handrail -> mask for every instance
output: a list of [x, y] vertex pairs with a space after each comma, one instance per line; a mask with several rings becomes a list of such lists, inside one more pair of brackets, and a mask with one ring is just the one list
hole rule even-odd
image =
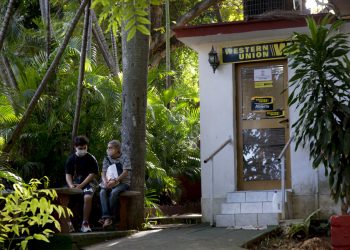
[[204, 163], [206, 163], [210, 160], [225, 147], [227, 144], [232, 143], [232, 139], [230, 136], [228, 140], [227, 140], [216, 150], [206, 159], [205, 158]]
[[285, 189], [286, 191], [285, 184], [285, 166], [284, 161], [282, 161], [283, 158], [286, 151], [286, 150], [291, 143], [294, 138], [294, 135], [292, 135], [282, 150], [280, 154], [277, 159], [280, 162], [281, 166], [281, 206], [282, 218], [284, 221], [285, 217]]
[[294, 138], [294, 135], [292, 135], [289, 139], [287, 143], [286, 145], [285, 143], [285, 145], [278, 157], [277, 160], [280, 161], [282, 157], [285, 153], [286, 150], [291, 143], [291, 142]]

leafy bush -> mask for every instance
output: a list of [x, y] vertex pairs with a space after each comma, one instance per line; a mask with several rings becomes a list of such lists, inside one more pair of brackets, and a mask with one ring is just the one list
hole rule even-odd
[[348, 43], [348, 35], [339, 31], [343, 21], [332, 21], [331, 16], [325, 16], [318, 25], [313, 18], [307, 18], [307, 23], [310, 34], [295, 33], [293, 37], [293, 43], [286, 47], [285, 51], [290, 59], [290, 67], [295, 70], [294, 76], [290, 79], [291, 85], [294, 89], [288, 98], [289, 105], [295, 104], [299, 114], [298, 120], [292, 125], [294, 129], [296, 138], [296, 149], [301, 145], [308, 145], [313, 168], [325, 166], [325, 173], [328, 178], [331, 195], [335, 202], [341, 201], [343, 214], [347, 213], [350, 199], [350, 106], [350, 61], [348, 57], [350, 50]]
[[15, 244], [22, 249], [27, 249], [29, 240], [37, 240], [49, 242], [48, 238], [54, 231], [48, 227], [53, 225], [53, 227], [60, 231], [60, 225], [58, 221], [52, 214], [57, 213], [59, 217], [72, 215], [72, 212], [68, 208], [64, 208], [61, 206], [50, 203], [57, 198], [57, 194], [55, 190], [45, 189], [38, 189], [42, 184], [46, 189], [49, 181], [47, 177], [45, 177], [41, 180], [33, 179], [27, 184], [20, 182], [13, 184], [13, 192], [4, 191], [5, 188], [3, 184], [0, 184], [0, 192], [3, 192], [3, 196], [0, 196], [0, 216], [1, 220], [0, 225], [0, 247], [5, 248], [5, 246], [9, 249], [15, 249], [12, 245], [15, 238], [20, 238], [20, 242]]

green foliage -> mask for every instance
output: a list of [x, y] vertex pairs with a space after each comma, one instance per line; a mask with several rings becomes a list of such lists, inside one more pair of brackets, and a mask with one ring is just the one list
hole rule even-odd
[[302, 237], [308, 238], [310, 226], [311, 218], [321, 210], [320, 208], [311, 213], [307, 218], [303, 220], [303, 222], [295, 224], [293, 224], [289, 227], [287, 231], [287, 235], [291, 238]]
[[242, 0], [236, 1], [238, 0], [225, 0], [227, 1], [223, 1], [220, 5], [220, 10], [222, 17], [223, 20], [228, 21], [239, 21], [243, 20], [243, 5]]
[[[47, 177], [43, 177], [42, 180], [33, 179], [27, 184], [20, 182], [12, 185], [14, 190], [0, 197], [0, 204], [1, 208], [0, 213], [1, 220], [0, 225], [0, 246], [4, 247], [7, 245], [8, 249], [13, 249], [12, 242], [14, 238], [21, 238], [20, 242], [15, 244], [22, 249], [28, 249], [28, 242], [32, 240], [37, 240], [49, 242], [48, 236], [53, 233], [52, 226], [58, 230], [60, 230], [60, 225], [58, 221], [53, 215], [54, 213], [58, 213], [58, 217], [67, 216], [71, 216], [72, 212], [67, 208], [63, 208], [62, 206], [50, 203], [57, 198], [57, 194], [55, 190], [45, 189], [38, 189], [42, 184], [46, 189], [49, 181]], [[0, 192], [4, 192], [4, 187], [1, 183], [0, 188]], [[2, 176], [0, 177], [6, 177], [1, 170]]]
[[[147, 137], [147, 190], [155, 190], [157, 198], [154, 202], [158, 204], [160, 193], [169, 193], [174, 200], [179, 194], [178, 176], [185, 175], [198, 180], [200, 171], [199, 150], [199, 110], [197, 56], [195, 52], [187, 48], [176, 49], [172, 56], [172, 88], [165, 90], [165, 79], [166, 73], [163, 65], [150, 70], [148, 82]], [[61, 60], [59, 67], [42, 96], [10, 155], [0, 154], [17, 172], [27, 182], [32, 178], [39, 179], [43, 176], [49, 176], [51, 186], [56, 187], [64, 184], [64, 163], [70, 151], [71, 133], [76, 101], [76, 89], [81, 47], [81, 36], [83, 22], [82, 18]], [[34, 28], [23, 27], [23, 18], [19, 9], [13, 21], [15, 28], [10, 30], [11, 35], [6, 37], [4, 54], [9, 58], [18, 83], [19, 91], [7, 88], [0, 79], [0, 148], [6, 142], [31, 99], [48, 67], [45, 52], [45, 30], [40, 16], [34, 16], [29, 21]], [[122, 87], [121, 82], [122, 74], [117, 77], [112, 77], [92, 39], [91, 52], [86, 64], [80, 125], [78, 133], [87, 135], [90, 140], [89, 151], [101, 162], [106, 151], [106, 143], [112, 139], [120, 139], [121, 121], [121, 99]], [[58, 46], [63, 39], [66, 28], [79, 5], [79, 1], [59, 1], [55, 0], [50, 2], [52, 8], [51, 19], [53, 31], [50, 61], [56, 55]], [[105, 5], [105, 9], [122, 13], [122, 9], [108, 7], [111, 1], [94, 1], [97, 16]], [[181, 7], [177, 1], [170, 2], [180, 8], [176, 15], [183, 13], [194, 4], [190, 1], [186, 1], [186, 6]], [[141, 23], [146, 21], [135, 14], [134, 17]], [[113, 2], [115, 7], [121, 7], [122, 1]], [[135, 1], [139, 7], [142, 1]], [[143, 17], [139, 11], [141, 17], [148, 19], [148, 15]]]
[[164, 88], [165, 80], [165, 69], [155, 69], [150, 71], [149, 76], [149, 86], [148, 95], [146, 144], [147, 148], [146, 165], [146, 176], [148, 177], [146, 181], [148, 187], [170, 196], [175, 200], [179, 194], [179, 184], [176, 177], [183, 175], [193, 179], [199, 179], [200, 170], [199, 149], [199, 106], [198, 87], [197, 58], [194, 52], [185, 48], [181, 48], [172, 55], [177, 59], [177, 63], [174, 67], [174, 80], [171, 88], [167, 89]]
[[99, 0], [94, 0], [92, 6], [94, 8], [100, 8], [100, 13], [99, 20], [101, 23], [108, 20], [108, 24], [106, 30], [113, 30], [115, 33], [124, 22], [125, 29], [128, 33], [127, 38], [128, 41], [132, 39], [136, 33], [138, 31], [145, 35], [150, 35], [148, 25], [150, 24], [149, 17], [148, 8], [149, 10], [149, 4], [158, 5], [162, 2], [159, 0], [154, 0], [150, 1], [146, 0], [139, 0], [137, 1], [131, 0], [113, 1]]
[[306, 19], [310, 34], [294, 33], [293, 41], [285, 50], [290, 59], [290, 67], [296, 71], [290, 80], [293, 90], [289, 97], [289, 105], [295, 105], [299, 115], [298, 119], [293, 125], [296, 137], [296, 149], [301, 145], [309, 148], [314, 168], [324, 165], [332, 197], [337, 202], [340, 198], [342, 203], [349, 206], [350, 196], [350, 159], [349, 155], [350, 149], [350, 109], [349, 105], [350, 97], [350, 62], [347, 55], [350, 51], [346, 34], [339, 32], [339, 28], [343, 24], [340, 20], [330, 24], [331, 16], [327, 16], [318, 24], [311, 18]]

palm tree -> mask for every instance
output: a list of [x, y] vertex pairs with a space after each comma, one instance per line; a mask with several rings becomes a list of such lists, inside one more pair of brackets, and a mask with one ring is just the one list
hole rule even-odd
[[9, 1], [5, 16], [3, 20], [3, 24], [0, 30], [0, 52], [1, 52], [3, 45], [4, 40], [6, 35], [6, 32], [8, 28], [10, 20], [14, 12], [14, 6], [15, 0], [9, 0]]
[[77, 86], [77, 96], [75, 112], [73, 125], [72, 134], [72, 150], [74, 147], [74, 138], [76, 137], [79, 126], [80, 114], [82, 100], [83, 84], [84, 77], [86, 56], [87, 52], [88, 34], [89, 30], [90, 10], [91, 0], [89, 0], [89, 1], [85, 8], [84, 24], [83, 37], [81, 51], [80, 61], [79, 74]]
[[[2, 150], [5, 152], [10, 152], [13, 146], [17, 139], [20, 135], [23, 129], [34, 109], [45, 87], [49, 81], [58, 65], [71, 36], [72, 36], [74, 29], [77, 24], [82, 13], [86, 5], [88, 4], [89, 0], [83, 0], [83, 1], [78, 9], [74, 18], [68, 28], [65, 38], [58, 51], [52, 63], [47, 71], [30, 103], [29, 104], [25, 113], [13, 132], [11, 138], [7, 142], [6, 147]], [[1, 36], [1, 31], [0, 34]]]

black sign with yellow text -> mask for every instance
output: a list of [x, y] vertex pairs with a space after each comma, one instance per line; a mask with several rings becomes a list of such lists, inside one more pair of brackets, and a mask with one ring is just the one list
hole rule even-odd
[[261, 96], [257, 97], [252, 97], [251, 100], [251, 110], [254, 111], [260, 111], [273, 110], [273, 101], [274, 101], [272, 96]]
[[222, 59], [223, 63], [231, 63], [251, 61], [266, 60], [271, 59], [284, 58], [285, 56], [282, 52], [286, 45], [291, 42], [286, 41], [281, 42], [265, 43], [259, 44], [230, 47], [222, 48]]

